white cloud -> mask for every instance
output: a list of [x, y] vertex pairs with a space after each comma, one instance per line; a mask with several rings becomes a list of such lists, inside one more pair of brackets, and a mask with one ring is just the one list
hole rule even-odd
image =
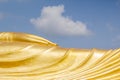
[[68, 17], [63, 16], [62, 14], [64, 11], [64, 6], [62, 5], [58, 5], [60, 6], [48, 6], [43, 8], [41, 12], [40, 17], [36, 18], [36, 19], [34, 18], [30, 20], [32, 24], [34, 24], [35, 27], [41, 31], [45, 32], [47, 34], [63, 35], [70, 36], [75, 35], [75, 36], [79, 35], [83, 36], [90, 35], [91, 33], [91, 31], [87, 29], [86, 23], [85, 25], [83, 22], [79, 21], [74, 21]]

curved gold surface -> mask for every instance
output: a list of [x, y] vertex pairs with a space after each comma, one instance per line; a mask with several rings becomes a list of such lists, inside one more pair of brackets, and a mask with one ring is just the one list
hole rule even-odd
[[120, 49], [112, 50], [105, 50], [93, 49], [89, 50], [85, 49], [63, 48], [43, 38], [29, 34], [21, 33], [7, 32], [3, 32], [1, 33], [0, 34], [0, 80], [120, 80]]

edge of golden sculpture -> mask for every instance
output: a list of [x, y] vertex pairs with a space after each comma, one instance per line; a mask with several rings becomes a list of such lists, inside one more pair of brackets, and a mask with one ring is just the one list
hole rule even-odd
[[120, 49], [110, 50], [91, 49], [83, 49], [67, 48], [63, 48], [52, 42], [45, 39], [41, 37], [29, 34], [24, 33], [10, 32], [1, 32], [0, 35], [0, 80], [19, 80], [17, 79], [24, 80], [112, 80], [120, 80]]

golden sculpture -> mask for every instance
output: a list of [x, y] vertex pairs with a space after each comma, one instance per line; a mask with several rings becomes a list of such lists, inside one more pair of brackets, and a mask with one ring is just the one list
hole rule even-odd
[[0, 80], [120, 80], [120, 49], [112, 50], [105, 50], [93, 49], [89, 50], [85, 49], [63, 48], [62, 48], [54, 43], [51, 42], [43, 38], [29, 34], [21, 33], [7, 32], [4, 32], [0, 33]]

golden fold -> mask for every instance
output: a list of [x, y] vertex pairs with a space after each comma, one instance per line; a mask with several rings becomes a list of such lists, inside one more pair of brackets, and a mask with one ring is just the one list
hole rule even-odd
[[110, 50], [91, 49], [83, 49], [67, 48], [63, 48], [54, 43], [51, 42], [41, 37], [29, 34], [24, 33], [10, 32], [1, 32], [0, 35], [0, 80], [120, 80], [120, 49]]

